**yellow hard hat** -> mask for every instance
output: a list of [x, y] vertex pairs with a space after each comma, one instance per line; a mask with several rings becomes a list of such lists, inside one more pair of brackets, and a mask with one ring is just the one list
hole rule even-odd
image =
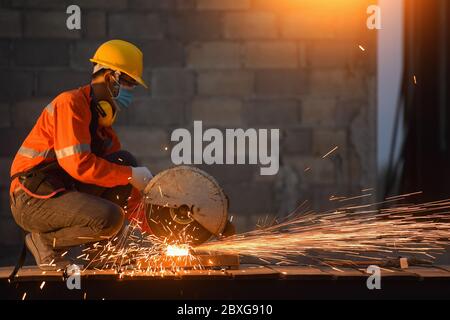
[[139, 48], [128, 42], [121, 40], [111, 40], [102, 44], [95, 53], [93, 58], [90, 59], [91, 62], [96, 63], [116, 71], [123, 72], [132, 78], [137, 82], [147, 88], [147, 86], [142, 78], [143, 68], [143, 54]]

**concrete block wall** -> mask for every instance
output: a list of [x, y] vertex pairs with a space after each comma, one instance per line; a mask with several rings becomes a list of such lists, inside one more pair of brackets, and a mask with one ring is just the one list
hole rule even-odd
[[[259, 176], [259, 166], [200, 166], [217, 178], [231, 199], [231, 211], [240, 230], [251, 228], [259, 217], [269, 214], [284, 215], [305, 200], [309, 200], [312, 209], [328, 208], [330, 195], [359, 194], [362, 189], [374, 187], [376, 172], [375, 105], [376, 33], [366, 29], [366, 7], [376, 1], [364, 0], [328, 1], [322, 0], [70, 0], [0, 0], [0, 187], [0, 247], [14, 251], [21, 237], [11, 218], [7, 196], [9, 167], [13, 156], [44, 106], [60, 92], [89, 83], [91, 66], [88, 59], [103, 41], [114, 38], [121, 38], [139, 45], [145, 54], [145, 77], [151, 88], [147, 91], [139, 88], [133, 107], [121, 114], [116, 126], [124, 145], [155, 173], [170, 166], [170, 133], [178, 127], [191, 128], [193, 120], [203, 120], [205, 127], [232, 128], [279, 128], [282, 132], [280, 173], [275, 176]], [[71, 4], [79, 4], [82, 14], [81, 31], [71, 31], [66, 28], [66, 7]], [[321, 157], [336, 145], [339, 150], [326, 160]]]

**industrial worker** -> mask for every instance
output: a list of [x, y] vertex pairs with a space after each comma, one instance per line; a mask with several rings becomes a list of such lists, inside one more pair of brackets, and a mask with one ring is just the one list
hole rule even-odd
[[77, 89], [61, 93], [45, 107], [33, 128], [22, 144], [12, 164], [11, 173], [10, 199], [13, 216], [17, 224], [28, 233], [25, 238], [25, 244], [34, 257], [38, 266], [46, 270], [64, 268], [69, 262], [62, 252], [73, 246], [109, 239], [115, 236], [123, 226], [126, 215], [124, 208], [128, 207], [128, 212], [132, 212], [131, 204], [140, 203], [141, 193], [153, 176], [148, 168], [139, 166], [131, 154], [122, 150], [118, 138], [111, 125], [121, 109], [127, 108], [132, 100], [134, 88], [139, 85], [147, 87], [142, 77], [143, 67], [143, 54], [135, 45], [121, 40], [111, 40], [101, 45], [90, 60], [94, 64], [91, 83]]

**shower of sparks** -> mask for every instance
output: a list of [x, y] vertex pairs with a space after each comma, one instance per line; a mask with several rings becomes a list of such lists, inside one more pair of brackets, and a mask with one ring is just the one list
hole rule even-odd
[[338, 146], [335, 146], [333, 149], [328, 152], [323, 156], [322, 155], [322, 159], [325, 159], [326, 158], [338, 149]]
[[366, 49], [361, 45], [359, 45], [360, 50], [365, 51]]
[[163, 195], [161, 187], [158, 185], [158, 187], [161, 198], [163, 198]]
[[263, 261], [267, 260], [291, 263], [295, 261], [295, 257], [301, 256], [321, 261], [334, 259], [338, 257], [352, 260], [383, 259], [391, 259], [405, 254], [409, 254], [432, 260], [435, 255], [445, 252], [445, 246], [450, 243], [450, 218], [447, 213], [450, 206], [450, 200], [446, 200], [416, 205], [400, 205], [384, 209], [376, 209], [377, 204], [373, 204], [349, 207], [343, 207], [336, 210], [319, 214], [311, 212], [295, 216], [287, 220], [265, 228], [238, 235], [219, 241], [212, 242], [201, 245], [195, 250], [202, 250], [256, 257]]
[[113, 239], [94, 243], [84, 250], [82, 255], [78, 257], [88, 261], [85, 265], [84, 271], [88, 269], [100, 270], [115, 270], [122, 278], [124, 274], [131, 276], [140, 273], [150, 274], [164, 276], [165, 273], [180, 272], [183, 265], [193, 269], [203, 269], [195, 256], [191, 254], [191, 247], [189, 244], [189, 236], [182, 234], [181, 239], [175, 243], [168, 243], [167, 239], [162, 239], [152, 235], [146, 235], [142, 230], [142, 222], [136, 219], [137, 214], [146, 207], [143, 201], [138, 207], [134, 209], [130, 216], [130, 223], [122, 231], [118, 236]]
[[424, 192], [420, 191], [417, 191], [419, 192], [415, 192], [407, 194], [394, 196], [388, 197], [385, 199], [387, 200], [402, 199], [400, 198], [408, 197], [421, 194]]
[[189, 246], [183, 245], [168, 245], [166, 249], [166, 255], [171, 257], [188, 256], [189, 254]]
[[[131, 213], [130, 222], [118, 236], [111, 240], [96, 242], [83, 252], [80, 258], [87, 261], [84, 269], [107, 270], [115, 270], [120, 277], [145, 273], [163, 277], [167, 274], [185, 272], [185, 268], [197, 270], [206, 268], [195, 255], [195, 252], [212, 252], [222, 254], [231, 254], [256, 258], [265, 263], [287, 264], [296, 263], [298, 258], [305, 257], [320, 264], [334, 260], [366, 261], [394, 259], [399, 256], [409, 255], [433, 261], [435, 255], [445, 252], [445, 246], [450, 243], [450, 199], [422, 204], [400, 204], [398, 201], [419, 193], [412, 193], [407, 195], [392, 197], [381, 203], [367, 204], [359, 204], [367, 195], [348, 197], [331, 196], [330, 200], [340, 200], [335, 203], [342, 206], [334, 210], [321, 213], [306, 211], [307, 201], [303, 202], [296, 211], [281, 221], [266, 219], [258, 223], [257, 230], [203, 244], [194, 248], [190, 246], [189, 235], [183, 235], [179, 241], [171, 242], [142, 232], [142, 223], [136, 219], [137, 212], [145, 208], [144, 201]], [[381, 205], [388, 206], [390, 207], [379, 209]], [[349, 203], [341, 200], [354, 201]]]
[[363, 198], [367, 197], [371, 197], [373, 195], [371, 194], [365, 194], [361, 195], [352, 197], [341, 197], [338, 199], [336, 199], [340, 202], [343, 202], [350, 201]]

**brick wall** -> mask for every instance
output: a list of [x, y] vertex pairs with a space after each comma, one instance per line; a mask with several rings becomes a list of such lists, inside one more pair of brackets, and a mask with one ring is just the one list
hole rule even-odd
[[[286, 213], [304, 200], [309, 200], [312, 208], [327, 208], [329, 195], [359, 194], [362, 188], [373, 187], [375, 182], [375, 95], [376, 33], [365, 28], [366, 7], [377, 1], [359, 0], [105, 0], [98, 1], [78, 0], [0, 0], [0, 166], [0, 245], [4, 253], [3, 263], [12, 263], [5, 253], [14, 251], [19, 241], [19, 233], [10, 216], [7, 194], [10, 163], [22, 140], [47, 102], [60, 92], [88, 83], [91, 66], [88, 60], [100, 43], [110, 38], [121, 38], [135, 43], [141, 47], [145, 56], [145, 77], [151, 84], [151, 91], [139, 90], [134, 106], [122, 114], [116, 126], [124, 145], [155, 173], [170, 166], [170, 150], [166, 152], [172, 130], [179, 127], [192, 127], [192, 120], [203, 120], [205, 126], [224, 128], [278, 128], [282, 129], [281, 166], [279, 175], [261, 177], [257, 166], [201, 166], [220, 180], [231, 200], [231, 209], [241, 230], [254, 225], [258, 216]], [[82, 11], [82, 30], [70, 31], [65, 28], [65, 10], [68, 4], [78, 4]], [[332, 157], [321, 159], [324, 154], [336, 145], [340, 147]]]

